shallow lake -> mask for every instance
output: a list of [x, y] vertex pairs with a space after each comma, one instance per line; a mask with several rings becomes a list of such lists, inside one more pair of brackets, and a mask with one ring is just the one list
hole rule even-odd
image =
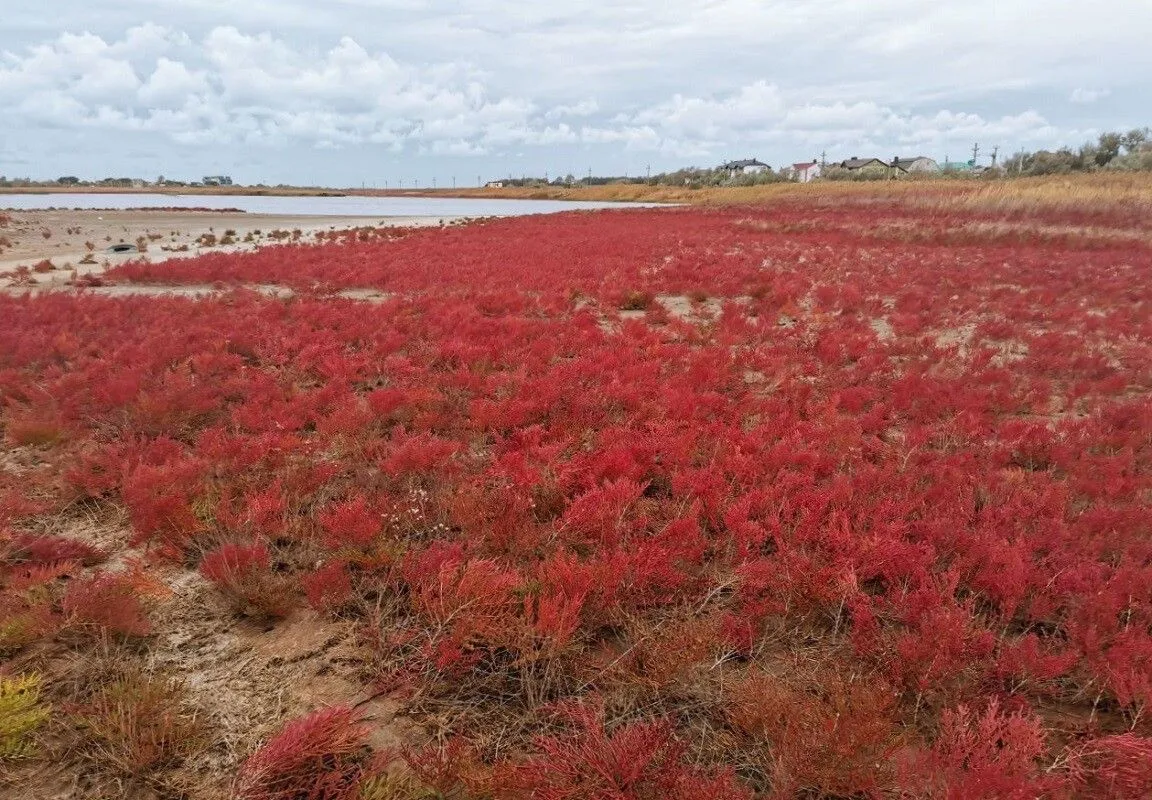
[[179, 207], [188, 208], [239, 209], [249, 213], [284, 215], [409, 217], [414, 216], [513, 216], [554, 213], [566, 211], [646, 206], [655, 204], [574, 201], [413, 197], [372, 197], [350, 196], [333, 197], [123, 193], [51, 193], [47, 194], [0, 194], [0, 209], [28, 210], [59, 209], [114, 209]]

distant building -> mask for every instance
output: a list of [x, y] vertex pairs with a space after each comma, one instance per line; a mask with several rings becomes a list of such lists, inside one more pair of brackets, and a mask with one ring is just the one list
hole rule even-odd
[[794, 163], [791, 167], [791, 175], [793, 179], [801, 183], [806, 183], [820, 176], [821, 172], [820, 163], [814, 160], [809, 162]]
[[505, 182], [501, 180], [494, 180], [486, 183], [484, 188], [505, 188]]
[[758, 174], [769, 170], [770, 166], [753, 158], [727, 162], [720, 167], [721, 170], [726, 172], [731, 176], [751, 174]]
[[204, 186], [230, 186], [234, 184], [230, 176], [205, 176], [202, 182]]
[[897, 171], [907, 173], [935, 173], [940, 171], [940, 166], [934, 159], [924, 156], [916, 156], [918, 157], [904, 158], [897, 157], [893, 159], [891, 166]]
[[836, 166], [851, 171], [855, 171], [863, 169], [887, 169], [889, 165], [885, 162], [877, 158], [860, 158], [855, 156], [841, 162]]

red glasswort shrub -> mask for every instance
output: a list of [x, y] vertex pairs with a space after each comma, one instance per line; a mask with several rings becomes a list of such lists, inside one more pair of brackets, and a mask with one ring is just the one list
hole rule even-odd
[[1092, 798], [1140, 798], [1152, 796], [1152, 739], [1127, 733], [1094, 739], [1073, 754], [1073, 773], [1077, 779], [1075, 789], [1077, 797]]
[[1050, 782], [1039, 772], [1038, 761], [1045, 749], [1043, 733], [1037, 720], [1018, 713], [1001, 713], [997, 700], [993, 699], [983, 713], [977, 714], [962, 706], [943, 712], [937, 741], [930, 751], [913, 755], [903, 767], [901, 778], [906, 790], [920, 797], [965, 800], [993, 797], [1002, 798], [1031, 798], [1043, 793]]
[[346, 800], [357, 797], [367, 755], [364, 745], [369, 732], [353, 709], [343, 707], [333, 707], [320, 710], [289, 723], [248, 758], [241, 767], [235, 789], [236, 800]]
[[284, 617], [292, 610], [294, 598], [290, 582], [287, 577], [272, 572], [269, 552], [263, 544], [248, 545], [226, 544], [204, 555], [200, 568], [203, 575], [227, 594], [240, 612], [273, 617]]
[[345, 564], [341, 562], [332, 562], [302, 575], [300, 579], [310, 606], [320, 612], [331, 612], [338, 609], [352, 598], [353, 590], [351, 579]]
[[509, 781], [516, 788], [506, 793], [509, 798], [548, 798], [552, 800], [620, 800], [624, 798], [668, 798], [672, 800], [692, 800], [705, 797], [721, 800], [751, 800], [752, 794], [729, 773], [709, 774], [688, 765], [684, 760], [685, 748], [673, 735], [671, 725], [664, 721], [623, 723], [612, 730], [606, 729], [603, 708], [592, 704], [571, 704], [560, 709], [571, 726], [567, 734], [539, 738], [536, 744], [542, 754], [518, 766]]
[[49, 564], [64, 561], [73, 561], [90, 567], [101, 562], [106, 556], [102, 551], [84, 542], [66, 537], [46, 535], [37, 536], [24, 533], [6, 535], [0, 530], [0, 553], [4, 561], [11, 563]]
[[799, 679], [785, 680], [761, 673], [745, 677], [731, 687], [728, 716], [736, 728], [751, 738], [750, 751], [758, 756], [770, 777], [774, 795], [791, 796], [802, 790], [836, 797], [869, 796], [892, 789], [890, 757], [897, 750], [903, 738], [895, 723], [896, 693], [882, 681], [870, 676], [847, 681], [842, 675], [816, 670]]
[[61, 603], [68, 624], [72, 626], [93, 627], [128, 636], [147, 636], [151, 631], [151, 625], [141, 604], [139, 589], [129, 576], [121, 574], [101, 573], [88, 578], [77, 579], [70, 583]]
[[329, 549], [338, 550], [344, 547], [357, 548], [368, 548], [381, 531], [382, 527], [381, 514], [369, 508], [364, 497], [359, 495], [348, 500], [335, 504], [320, 515], [320, 522], [325, 534], [324, 543]]

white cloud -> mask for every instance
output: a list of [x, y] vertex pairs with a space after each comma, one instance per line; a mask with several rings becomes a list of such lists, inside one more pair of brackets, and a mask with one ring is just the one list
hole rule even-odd
[[600, 109], [598, 102], [594, 99], [585, 99], [572, 104], [561, 104], [554, 107], [544, 114], [546, 119], [558, 119], [568, 117], [586, 117], [597, 113]]
[[[1024, 0], [975, 0], [967, 4], [927, 4], [920, 0], [641, 0], [613, 5], [594, 0], [542, 1], [531, 5], [505, 0], [344, 0], [318, 5], [298, 0], [198, 0], [161, 4], [138, 0], [55, 0], [49, 12], [8, 15], [0, 61], [0, 102], [10, 115], [11, 147], [44, 154], [46, 172], [56, 172], [45, 130], [84, 129], [86, 142], [115, 153], [122, 133], [143, 150], [170, 152], [174, 144], [237, 154], [236, 161], [283, 164], [282, 174], [299, 166], [275, 153], [326, 149], [310, 163], [354, 173], [365, 158], [475, 159], [499, 173], [558, 160], [573, 164], [675, 166], [749, 155], [784, 163], [826, 148], [830, 156], [920, 150], [938, 155], [976, 141], [1012, 147], [1076, 143], [1082, 131], [1147, 124], [1147, 118], [1103, 119], [1092, 115], [1152, 107], [1152, 96], [1139, 77], [1152, 71], [1152, 54], [1139, 33], [1152, 27], [1152, 3], [1100, 0], [1091, 16], [1071, 4]], [[151, 14], [160, 24], [137, 22]]]
[[[91, 34], [65, 35], [22, 58], [11, 56], [0, 74], [0, 89], [13, 94], [35, 86], [35, 104], [20, 107], [33, 118], [45, 123], [163, 134], [182, 144], [233, 144], [278, 146], [295, 141], [326, 150], [362, 144], [379, 144], [439, 155], [484, 156], [518, 146], [598, 145], [683, 157], [722, 156], [740, 147], [776, 143], [851, 149], [883, 142], [934, 145], [948, 138], [997, 135], [1024, 137], [1035, 131], [1051, 132], [1046, 120], [1034, 112], [989, 121], [974, 113], [941, 111], [931, 116], [901, 112], [872, 101], [818, 103], [792, 98], [776, 83], [760, 79], [727, 92], [697, 95], [673, 94], [670, 98], [607, 117], [595, 98], [556, 104], [543, 111], [528, 97], [495, 97], [479, 72], [466, 63], [404, 64], [385, 52], [370, 52], [352, 37], [343, 36], [326, 50], [293, 45], [268, 33], [247, 34], [230, 25], [213, 28], [196, 44], [187, 36], [156, 26], [140, 26], [111, 44]], [[143, 52], [156, 59], [141, 81], [132, 65]], [[562, 120], [580, 117], [590, 121], [577, 128]]]
[[1078, 88], [1072, 91], [1069, 97], [1070, 102], [1078, 104], [1092, 104], [1110, 95], [1111, 91], [1107, 88], [1101, 89]]
[[791, 129], [803, 131], [858, 130], [878, 126], [889, 112], [874, 102], [858, 102], [849, 104], [839, 101], [834, 103], [821, 105], [808, 103], [789, 109], [783, 123]]
[[189, 70], [184, 63], [161, 56], [157, 61], [155, 69], [139, 90], [139, 98], [142, 103], [152, 108], [163, 107], [171, 108], [181, 106], [190, 95], [206, 95], [210, 90], [207, 73], [200, 70]]

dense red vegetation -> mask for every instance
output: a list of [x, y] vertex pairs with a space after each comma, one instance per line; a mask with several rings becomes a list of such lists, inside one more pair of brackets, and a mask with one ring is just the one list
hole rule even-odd
[[[9, 526], [3, 619], [64, 613], [26, 598], [28, 566], [53, 551], [70, 563], [95, 555], [73, 544], [28, 538], [36, 517], [81, 499], [126, 506], [138, 541], [198, 567], [249, 614], [278, 617], [300, 602], [357, 620], [374, 657], [365, 674], [377, 690], [411, 696], [411, 716], [439, 729], [443, 742], [401, 755], [426, 784], [479, 797], [597, 798], [798, 796], [1135, 797], [1151, 793], [1152, 609], [1152, 251], [1139, 237], [956, 227], [1004, 220], [945, 218], [904, 209], [620, 211], [523, 218], [376, 240], [120, 267], [121, 279], [280, 283], [305, 288], [379, 287], [397, 294], [380, 305], [307, 294], [285, 302], [239, 291], [215, 300], [78, 296], [0, 297], [0, 401], [8, 440], [42, 448], [53, 466], [28, 486], [0, 484], [0, 526]], [[370, 770], [358, 748], [364, 723], [343, 710], [291, 727], [244, 768], [245, 797], [342, 796]], [[129, 608], [118, 615], [124, 633], [148, 632]], [[81, 590], [116, 594], [98, 578]]]

